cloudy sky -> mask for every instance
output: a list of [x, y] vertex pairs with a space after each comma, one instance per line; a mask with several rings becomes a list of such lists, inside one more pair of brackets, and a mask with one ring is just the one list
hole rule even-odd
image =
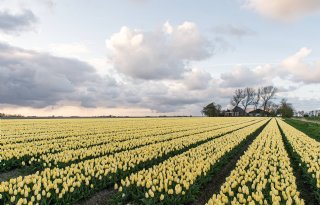
[[0, 112], [28, 115], [80, 115], [84, 116], [97, 115], [151, 115], [168, 114], [199, 115], [202, 107], [212, 101], [219, 103], [224, 107], [228, 106], [232, 94], [235, 88], [275, 85], [279, 88], [276, 101], [285, 96], [299, 110], [320, 109], [320, 0], [314, 0], [170, 0], [122, 0], [116, 1], [106, 0], [70, 0], [66, 1], [50, 0], [0, 0]]

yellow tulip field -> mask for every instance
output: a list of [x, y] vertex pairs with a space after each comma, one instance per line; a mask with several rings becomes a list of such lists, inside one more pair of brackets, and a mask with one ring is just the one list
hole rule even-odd
[[[111, 194], [106, 196], [109, 204], [281, 204], [304, 204], [320, 202], [320, 142], [299, 131], [280, 118], [248, 117], [228, 117], [214, 118], [195, 117], [187, 118], [101, 118], [0, 120], [0, 204], [74, 204], [93, 197], [102, 190], [109, 190]], [[7, 175], [21, 169], [18, 175]]]
[[278, 128], [275, 120], [272, 120], [251, 145], [245, 154], [239, 160], [236, 167], [221, 187], [219, 194], [215, 194], [208, 202], [209, 205], [216, 204], [226, 204], [230, 202], [233, 204], [257, 204], [280, 204], [284, 202], [292, 204], [304, 204], [304, 201], [301, 199], [297, 190], [296, 180], [293, 174], [288, 155], [285, 150], [284, 144], [281, 138], [281, 134]]

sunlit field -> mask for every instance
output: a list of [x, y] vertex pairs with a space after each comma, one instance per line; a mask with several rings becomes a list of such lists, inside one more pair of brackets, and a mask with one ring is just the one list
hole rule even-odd
[[135, 118], [113, 119], [45, 119], [23, 120], [0, 120], [0, 204], [74, 204], [95, 197], [98, 192], [109, 192], [105, 197], [106, 204], [301, 204], [318, 203], [320, 196], [320, 142], [289, 125], [281, 119], [257, 117], [203, 118]]

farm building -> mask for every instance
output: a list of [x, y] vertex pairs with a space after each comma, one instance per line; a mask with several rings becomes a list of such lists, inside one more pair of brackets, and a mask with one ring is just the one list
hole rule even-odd
[[270, 113], [261, 109], [257, 109], [252, 111], [250, 111], [249, 114], [248, 112], [249, 116], [269, 116], [270, 114]]
[[235, 107], [231, 110], [227, 110], [225, 113], [225, 116], [230, 117], [245, 116], [246, 116], [246, 112], [241, 107], [237, 106]]

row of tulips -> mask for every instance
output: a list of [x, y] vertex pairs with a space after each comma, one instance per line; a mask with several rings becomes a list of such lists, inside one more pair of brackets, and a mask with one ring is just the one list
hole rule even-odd
[[314, 193], [315, 199], [320, 204], [320, 142], [310, 137], [281, 120], [278, 120], [278, 123], [284, 135], [285, 140], [288, 144], [289, 150], [292, 154], [294, 159], [299, 163], [299, 167], [302, 171], [308, 182], [308, 186], [310, 186]]
[[[109, 186], [123, 178], [130, 173], [158, 163], [169, 157], [183, 152], [190, 148], [195, 147], [212, 139], [249, 125], [236, 125], [234, 126], [215, 130], [208, 133], [203, 133], [162, 142], [134, 149], [121, 152], [115, 154], [82, 161], [63, 168], [47, 168], [34, 174], [11, 179], [0, 183], [0, 192], [1, 196], [0, 203], [17, 204], [32, 204], [37, 202], [44, 204], [65, 204], [81, 198], [91, 194], [96, 190]], [[261, 124], [261, 121], [256, 124]]]
[[[177, 119], [171, 119], [167, 120], [161, 119], [157, 121], [153, 120], [129, 120], [125, 119], [121, 120], [116, 119], [110, 120], [105, 119], [103, 120], [89, 119], [85, 120], [81, 119], [75, 119], [71, 120], [64, 120], [44, 121], [34, 120], [32, 124], [28, 123], [25, 123], [25, 120], [21, 120], [15, 121], [14, 127], [7, 121], [0, 121], [1, 126], [0, 139], [0, 145], [23, 143], [39, 141], [44, 141], [74, 137], [82, 138], [82, 137], [99, 135], [103, 134], [116, 135], [127, 133], [135, 134], [139, 132], [142, 133], [147, 130], [155, 129], [159, 131], [159, 134], [170, 131], [170, 127], [179, 127], [181, 128], [197, 124], [201, 126], [201, 123], [193, 121], [187, 120], [178, 121]], [[214, 123], [207, 120], [201, 122], [203, 123]]]
[[[196, 130], [211, 129], [211, 127], [222, 127], [217, 123], [213, 123], [207, 122], [200, 126], [196, 123], [190, 126], [172, 126], [165, 132], [163, 131], [164, 127], [156, 128], [149, 128], [142, 131], [138, 130], [134, 133], [129, 131], [125, 133], [114, 133], [98, 134], [85, 136], [76, 136], [49, 140], [45, 141], [43, 140], [34, 142], [11, 144], [4, 145], [0, 147], [0, 171], [9, 170], [16, 167], [20, 167], [26, 164], [30, 164], [35, 162], [42, 165], [41, 166], [50, 164], [48, 156], [56, 155], [55, 157], [61, 156], [64, 158], [71, 155], [63, 152], [69, 150], [69, 152], [79, 154], [83, 153], [81, 148], [94, 150], [98, 148], [99, 151], [104, 152], [101, 146], [108, 147], [108, 144], [118, 145], [125, 141], [143, 138], [152, 137], [161, 139], [161, 135], [173, 135], [177, 133]], [[73, 155], [74, 158], [85, 158], [81, 156]], [[107, 149], [104, 153], [108, 153]], [[228, 120], [226, 124], [230, 123]], [[86, 153], [92, 153], [91, 151]], [[99, 154], [95, 155], [99, 157]], [[59, 161], [66, 162], [61, 160]]]
[[136, 171], [144, 167], [153, 165], [168, 157], [184, 151], [189, 148], [224, 134], [243, 127], [244, 125], [239, 126], [230, 127], [212, 131], [209, 136], [209, 133], [195, 135], [171, 140], [117, 153], [113, 155], [105, 156], [72, 164], [64, 168], [47, 168], [40, 172], [22, 177], [14, 178], [0, 183], [1, 202], [6, 203], [17, 204], [26, 202], [31, 204], [36, 202], [46, 204], [63, 204], [68, 203], [92, 193], [95, 189], [99, 189], [108, 186], [122, 178], [131, 172]]
[[218, 194], [214, 194], [212, 198], [208, 201], [207, 205], [234, 204], [272, 204], [276, 205], [285, 204], [304, 204], [304, 201], [300, 198], [300, 194], [297, 190], [296, 180], [290, 163], [290, 159], [283, 143], [281, 133], [274, 118], [250, 146], [243, 156], [239, 159], [235, 168], [227, 178], [224, 184], [222, 185]]
[[252, 120], [248, 122], [234, 123], [230, 124], [230, 123], [207, 126], [190, 127], [185, 130], [173, 133], [166, 134], [159, 136], [155, 136], [135, 138], [131, 140], [111, 142], [111, 143], [96, 145], [98, 146], [93, 146], [85, 147], [77, 149], [67, 149], [63, 151], [56, 153], [47, 153], [41, 156], [37, 159], [33, 158], [27, 162], [32, 166], [39, 165], [37, 166], [48, 167], [57, 166], [61, 167], [74, 162], [101, 156], [117, 152], [131, 149], [147, 145], [156, 143], [190, 136], [191, 135], [204, 134], [212, 135], [212, 131], [230, 127], [232, 128], [237, 125], [244, 126], [252, 124]]
[[218, 162], [223, 159], [225, 155], [233, 150], [267, 122], [265, 119], [264, 121], [257, 123], [215, 139], [185, 152], [170, 158], [159, 164], [148, 169], [144, 169], [138, 172], [134, 173], [122, 180], [120, 184], [115, 184], [115, 189], [118, 189], [119, 193], [119, 200], [133, 200], [138, 203], [153, 204], [182, 204], [191, 202], [197, 193], [202, 183], [215, 167]]
[[[139, 124], [136, 125], [137, 127], [127, 125], [120, 127], [122, 123], [116, 124], [112, 123], [113, 128], [111, 125], [105, 127], [95, 126], [95, 125], [91, 127], [91, 125], [82, 127], [81, 129], [74, 126], [74, 121], [70, 121], [68, 125], [70, 130], [66, 130], [62, 129], [60, 132], [53, 134], [48, 128], [46, 133], [39, 134], [35, 137], [31, 136], [12, 137], [10, 132], [5, 132], [6, 136], [0, 139], [0, 144], [4, 147], [8, 149], [17, 147], [25, 145], [30, 145], [38, 143], [49, 142], [53, 142], [62, 143], [68, 141], [74, 141], [85, 138], [99, 138], [105, 135], [110, 136], [135, 135], [144, 136], [140, 133], [147, 133], [152, 132], [158, 134], [168, 133], [173, 131], [178, 128], [182, 129], [185, 128], [185, 124], [170, 124], [172, 125], [166, 123], [162, 124], [158, 124], [146, 123], [147, 125], [139, 127]], [[202, 124], [196, 123], [194, 124], [199, 126]], [[28, 128], [32, 130], [32, 127]], [[55, 122], [52, 123], [55, 124]]]
[[[82, 135], [87, 135], [100, 133], [117, 132], [125, 131], [134, 130], [135, 126], [138, 130], [148, 128], [148, 126], [155, 127], [157, 124], [153, 121], [149, 121], [145, 123], [141, 123], [133, 120], [129, 121], [127, 120], [119, 122], [121, 121], [115, 119], [111, 120], [103, 119], [75, 119], [69, 120], [61, 119], [57, 119], [53, 121], [51, 120], [25, 120], [1, 121], [0, 144], [15, 143], [21, 143], [33, 141], [44, 140], [68, 137]], [[170, 126], [170, 123], [161, 123], [161, 120], [158, 125], [163, 126]], [[126, 126], [122, 126], [125, 122]]]

